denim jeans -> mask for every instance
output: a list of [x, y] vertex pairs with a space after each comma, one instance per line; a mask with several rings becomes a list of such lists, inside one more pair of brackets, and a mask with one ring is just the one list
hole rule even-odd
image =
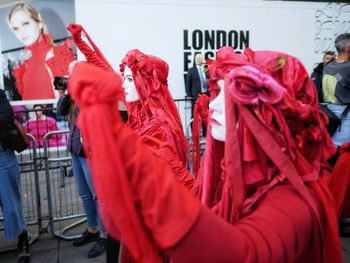
[[71, 154], [72, 160], [72, 166], [73, 172], [76, 182], [78, 193], [81, 198], [83, 202], [83, 206], [86, 214], [88, 227], [95, 227], [98, 225], [100, 233], [102, 235], [106, 233], [98, 212], [97, 200], [94, 188], [92, 182], [91, 174], [88, 167], [86, 158], [77, 155]]
[[[342, 120], [341, 124], [341, 128], [339, 131], [339, 129], [333, 134], [332, 139], [335, 145], [340, 146], [344, 143], [349, 142], [350, 142], [350, 112], [348, 112], [347, 116], [345, 116]], [[344, 105], [328, 104], [327, 106], [333, 113], [339, 117], [344, 110], [346, 106]]]
[[20, 176], [19, 167], [13, 150], [5, 150], [0, 142], [0, 205], [2, 209], [4, 220], [5, 237], [10, 240], [17, 239], [18, 237], [26, 226], [24, 217], [22, 204], [21, 200], [20, 185]]

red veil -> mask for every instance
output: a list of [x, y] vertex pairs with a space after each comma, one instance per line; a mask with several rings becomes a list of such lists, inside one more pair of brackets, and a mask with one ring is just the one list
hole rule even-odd
[[143, 136], [147, 135], [169, 144], [171, 148], [185, 166], [188, 147], [187, 141], [184, 134], [180, 116], [175, 103], [168, 89], [168, 84], [167, 80], [168, 74], [168, 64], [159, 58], [154, 56], [145, 54], [136, 49], [128, 51], [120, 66], [120, 71], [123, 72], [126, 65], [131, 69], [140, 100], [139, 101], [127, 104], [128, 112], [129, 116], [128, 123], [137, 133]]
[[[227, 126], [225, 148], [223, 143], [219, 142], [208, 136], [203, 168], [196, 183], [198, 192], [202, 202], [230, 223], [235, 223], [252, 212], [261, 199], [270, 190], [280, 184], [290, 183], [303, 199], [307, 202], [318, 220], [318, 228], [324, 237], [322, 245], [324, 249], [326, 262], [341, 260], [341, 256], [332, 196], [324, 179], [329, 173], [323, 168], [328, 167], [326, 161], [335, 152], [335, 148], [324, 126], [326, 121], [323, 115], [319, 112], [316, 92], [307, 72], [299, 60], [289, 55], [277, 52], [268, 51], [254, 52], [248, 49], [242, 54], [236, 54], [233, 49], [228, 47], [218, 50], [217, 59], [209, 65], [209, 74], [211, 78], [209, 84], [213, 100], [213, 94], [218, 93], [217, 80], [225, 79], [225, 103]], [[314, 199], [307, 189], [314, 193], [322, 208], [327, 222], [325, 230], [321, 224], [321, 219]], [[208, 133], [211, 133], [211, 112], [209, 112]]]

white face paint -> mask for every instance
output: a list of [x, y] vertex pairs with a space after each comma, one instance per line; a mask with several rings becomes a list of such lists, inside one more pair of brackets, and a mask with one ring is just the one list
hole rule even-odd
[[134, 102], [139, 101], [139, 95], [138, 95], [131, 69], [130, 68], [126, 66], [124, 70], [124, 81], [122, 85], [122, 86], [124, 89], [125, 97], [125, 101], [128, 102]]
[[225, 109], [224, 88], [224, 80], [220, 80], [217, 82], [220, 88], [220, 92], [216, 98], [209, 104], [209, 108], [212, 110], [211, 121], [212, 128], [211, 131], [213, 138], [219, 141], [225, 141], [226, 137], [226, 126]]
[[17, 38], [26, 46], [28, 46], [32, 44], [39, 38], [41, 31], [43, 27], [42, 23], [39, 23], [33, 20], [28, 12], [24, 10], [17, 10], [12, 16], [10, 21], [10, 25]]

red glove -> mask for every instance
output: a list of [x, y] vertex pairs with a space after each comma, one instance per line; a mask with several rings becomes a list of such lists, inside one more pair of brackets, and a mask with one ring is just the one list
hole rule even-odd
[[[67, 30], [71, 32], [73, 41], [74, 41], [76, 45], [79, 49], [84, 55], [86, 57], [87, 61], [105, 70], [109, 70], [114, 71], [112, 67], [105, 58], [102, 53], [97, 47], [92, 40], [88, 35], [81, 25], [73, 23], [71, 23], [67, 28]], [[82, 38], [82, 33], [86, 36], [92, 47], [92, 49]]]

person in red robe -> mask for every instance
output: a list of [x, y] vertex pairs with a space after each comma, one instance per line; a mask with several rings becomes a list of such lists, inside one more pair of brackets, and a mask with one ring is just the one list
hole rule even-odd
[[135, 132], [141, 136], [146, 144], [153, 148], [158, 155], [166, 160], [172, 168], [176, 177], [185, 185], [191, 189], [194, 183], [194, 179], [186, 168], [187, 161], [188, 143], [183, 131], [180, 115], [168, 88], [168, 64], [159, 58], [154, 56], [145, 54], [138, 50], [134, 49], [129, 51], [123, 59], [120, 69], [124, 76], [123, 86], [128, 113], [128, 124]]
[[[167, 76], [168, 78], [168, 64], [159, 58], [154, 56], [145, 54], [136, 49], [129, 51], [123, 59], [120, 68], [124, 78], [123, 85], [128, 113], [128, 125], [138, 134], [142, 137], [145, 144], [151, 147], [154, 152], [168, 163], [177, 179], [191, 190], [194, 182], [193, 177], [186, 168], [188, 147], [178, 110], [168, 89]], [[122, 256], [122, 262], [135, 262], [130, 253], [127, 249], [123, 249]], [[167, 257], [163, 255], [164, 262], [168, 261]]]
[[[138, 134], [142, 137], [145, 144], [151, 147], [152, 151], [166, 161], [172, 169], [174, 174], [178, 180], [191, 189], [195, 180], [186, 168], [188, 145], [183, 130], [179, 113], [171, 95], [168, 89], [167, 76], [168, 78], [168, 64], [159, 58], [154, 56], [145, 54], [137, 50], [130, 50], [123, 59], [121, 64], [120, 69], [124, 76], [123, 86], [128, 113], [128, 125]], [[114, 72], [112, 68], [81, 25], [75, 24], [70, 24], [68, 29], [72, 34], [73, 40], [85, 56], [88, 62], [104, 70], [112, 73]], [[123, 250], [123, 262], [132, 262], [134, 261], [127, 250]], [[86, 37], [89, 42], [90, 46], [85, 43], [81, 36]]]
[[53, 41], [43, 20], [41, 15], [34, 7], [27, 3], [16, 3], [11, 9], [8, 14], [8, 24], [19, 40], [25, 45], [25, 49], [28, 53], [29, 57], [13, 69], [13, 73], [16, 79], [16, 87], [23, 100], [52, 99], [58, 98], [60, 94], [54, 88], [53, 83], [54, 77], [64, 76], [68, 75], [68, 66], [75, 58], [68, 41], [64, 42], [64, 44], [59, 46], [54, 45]]
[[341, 262], [341, 251], [333, 199], [328, 187], [330, 166], [325, 162], [336, 150], [325, 128], [325, 116], [320, 113], [317, 106], [317, 95], [304, 67], [297, 58], [278, 52], [254, 52], [248, 49], [242, 54], [237, 54], [230, 48], [221, 48], [216, 60], [209, 65], [211, 100], [208, 124], [208, 139], [204, 161], [196, 183], [197, 197], [176, 180], [172, 170], [167, 163], [144, 144], [141, 138], [121, 122], [119, 116], [112, 110], [114, 101], [123, 96], [120, 79], [109, 73], [86, 63], [80, 63], [74, 68], [70, 78], [69, 87], [71, 93], [81, 110], [79, 124], [91, 150], [91, 164], [94, 177], [98, 178], [95, 189], [106, 206], [102, 216], [106, 219], [108, 231], [116, 237], [120, 236], [131, 251], [137, 262], [162, 262], [156, 248], [165, 249], [173, 262]]

